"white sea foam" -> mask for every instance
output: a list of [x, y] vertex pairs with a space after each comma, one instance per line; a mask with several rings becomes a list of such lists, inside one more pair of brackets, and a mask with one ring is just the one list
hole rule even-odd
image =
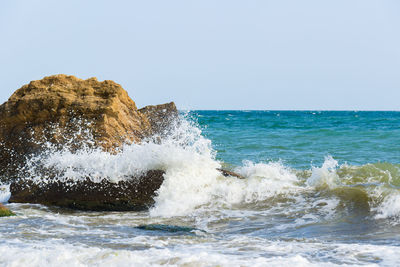
[[245, 162], [243, 167], [236, 170], [248, 179], [242, 180], [230, 177], [225, 177], [216, 169], [220, 167], [220, 162], [215, 160], [215, 153], [211, 147], [211, 141], [203, 137], [199, 128], [188, 120], [182, 119], [173, 130], [172, 134], [158, 142], [148, 140], [140, 144], [125, 145], [118, 154], [107, 153], [99, 149], [89, 149], [85, 147], [78, 151], [72, 152], [67, 149], [61, 151], [53, 150], [50, 145], [47, 152], [30, 160], [26, 168], [32, 180], [45, 181], [41, 172], [36, 171], [37, 166], [42, 166], [60, 171], [59, 180], [70, 179], [77, 181], [88, 178], [95, 182], [99, 182], [105, 177], [112, 182], [116, 182], [127, 179], [133, 175], [152, 169], [165, 170], [164, 181], [155, 198], [156, 204], [151, 210], [151, 216], [174, 216], [187, 214], [203, 205], [211, 205], [215, 207], [245, 202], [250, 203], [264, 200], [277, 194], [286, 194], [300, 188], [296, 184], [298, 180], [294, 172], [277, 162], [255, 164], [250, 162]]
[[337, 169], [339, 165], [337, 161], [330, 156], [326, 156], [322, 167], [312, 167], [312, 172], [311, 177], [307, 179], [307, 184], [310, 186], [315, 187], [328, 186], [329, 188], [333, 188], [337, 186], [339, 183], [339, 178], [336, 172], [336, 168]]
[[375, 210], [377, 213], [375, 216], [376, 219], [383, 219], [390, 218], [395, 219], [395, 222], [400, 223], [400, 194], [397, 192], [393, 192], [393, 193], [386, 197], [384, 200]]
[[186, 165], [181, 165], [177, 168], [172, 168], [168, 170], [165, 176], [165, 181], [161, 187], [156, 198], [156, 205], [151, 211], [152, 216], [167, 216], [184, 215], [202, 205], [211, 203], [213, 207], [229, 206], [240, 203], [253, 203], [265, 200], [278, 194], [288, 194], [301, 188], [295, 184], [298, 180], [297, 177], [280, 163], [258, 164], [247, 162], [240, 168], [237, 171], [246, 177], [246, 179], [238, 179], [231, 177], [224, 177], [216, 170], [217, 164], [214, 160], [203, 160], [200, 165], [198, 161], [191, 161]]
[[[132, 242], [150, 243], [155, 245], [145, 250], [115, 249], [66, 244], [59, 240], [36, 243], [26, 243], [19, 240], [11, 240], [0, 245], [0, 265], [5, 266], [361, 266], [396, 266], [400, 263], [398, 257], [399, 247], [387, 245], [352, 244], [291, 241], [292, 242], [276, 241], [268, 241], [263, 239], [243, 236], [227, 240], [212, 240], [215, 242], [187, 242], [173, 238], [164, 241], [158, 238], [151, 237], [147, 238], [137, 237]], [[20, 255], [23, 249], [23, 256]]]
[[9, 190], [9, 185], [1, 185], [0, 188], [0, 203], [6, 203], [9, 199], [11, 197], [10, 188]]
[[2, 256], [0, 262], [5, 266], [66, 266], [70, 267], [75, 266], [217, 266], [230, 266], [234, 265], [239, 266], [282, 266], [282, 264], [288, 264], [298, 266], [316, 266], [300, 255], [285, 257], [280, 256], [268, 258], [264, 257], [253, 257], [249, 258], [238, 255], [221, 254], [211, 248], [199, 245], [193, 248], [187, 247], [187, 249], [152, 248], [145, 251], [114, 250], [91, 247], [78, 247], [65, 244], [63, 245], [43, 246], [34, 246], [24, 249], [24, 256], [21, 258], [20, 248], [0, 246], [0, 252]]
[[[52, 145], [48, 144], [48, 150], [38, 156], [30, 158], [26, 166], [25, 170], [32, 180], [43, 181], [44, 179], [42, 170], [38, 170], [38, 166], [56, 170], [62, 172], [57, 178], [61, 180], [65, 179], [80, 180], [89, 178], [94, 182], [100, 182], [102, 178], [106, 178], [112, 182], [117, 182], [151, 169], [157, 169], [166, 170], [177, 165], [184, 165], [190, 161], [194, 161], [200, 164], [204, 161], [213, 161], [214, 156], [210, 140], [203, 138], [200, 130], [187, 120], [183, 120], [176, 124], [172, 134], [163, 139], [161, 144], [158, 142], [153, 142], [153, 139], [146, 140], [140, 144], [128, 144], [122, 147], [119, 152], [115, 154], [102, 151], [101, 149], [92, 149], [85, 146], [80, 150], [72, 152], [67, 146], [62, 151], [54, 149]], [[215, 166], [219, 166], [217, 162]]]

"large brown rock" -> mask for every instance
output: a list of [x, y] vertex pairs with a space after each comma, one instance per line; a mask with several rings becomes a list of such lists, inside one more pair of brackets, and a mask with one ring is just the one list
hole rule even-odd
[[[99, 147], [116, 154], [118, 148], [125, 143], [138, 142], [168, 127], [172, 117], [176, 118], [178, 113], [174, 103], [157, 106], [152, 106], [139, 111], [133, 101], [119, 84], [108, 80], [100, 82], [95, 78], [84, 80], [72, 76], [62, 75], [53, 75], [37, 81], [33, 81], [19, 89], [5, 103], [0, 106], [0, 181], [12, 182], [11, 186], [12, 196], [10, 202], [25, 202], [55, 205], [86, 209], [99, 209], [122, 210], [136, 209], [150, 205], [152, 197], [160, 185], [163, 179], [163, 172], [156, 170], [150, 172], [140, 177], [131, 177], [131, 181], [123, 182], [119, 184], [112, 184], [104, 178], [102, 183], [94, 183], [89, 180], [77, 183], [72, 189], [67, 183], [60, 183], [55, 175], [49, 184], [32, 183], [29, 179], [28, 174], [20, 171], [24, 169], [27, 158], [43, 153], [50, 145], [54, 150], [67, 148], [73, 151], [78, 149], [85, 145], [95, 148]], [[43, 168], [43, 172], [50, 172], [47, 168]], [[36, 166], [36, 170], [41, 170], [40, 166]], [[49, 173], [43, 173], [44, 177]]]
[[126, 141], [139, 141], [145, 135], [150, 134], [151, 126], [147, 117], [138, 111], [134, 102], [119, 84], [108, 80], [100, 82], [95, 78], [84, 80], [72, 76], [62, 75], [53, 75], [40, 80], [33, 81], [16, 91], [7, 102], [0, 106], [0, 137], [6, 141], [13, 141], [24, 133], [29, 135], [37, 141], [43, 141], [43, 131], [48, 132], [51, 126], [56, 125], [61, 132], [52, 131], [51, 141], [63, 140], [67, 125], [69, 127], [79, 119], [86, 123], [85, 128], [89, 129], [97, 144], [107, 148], [117, 146]]
[[[47, 143], [60, 148], [68, 145], [70, 149], [78, 149], [84, 144], [105, 149], [111, 151], [125, 143], [139, 142], [145, 137], [150, 136], [155, 133], [157, 123], [165, 127], [169, 120], [168, 112], [176, 117], [177, 111], [173, 103], [143, 109], [145, 112], [140, 112], [128, 94], [119, 84], [108, 80], [100, 82], [95, 78], [84, 80], [72, 76], [62, 75], [47, 76], [41, 80], [33, 81], [16, 91], [7, 102], [0, 106], [0, 174], [3, 179], [12, 179], [23, 164], [26, 156], [40, 152]], [[168, 110], [164, 117], [158, 116], [157, 110], [164, 110], [167, 106]], [[146, 111], [151, 109], [152, 113]]]

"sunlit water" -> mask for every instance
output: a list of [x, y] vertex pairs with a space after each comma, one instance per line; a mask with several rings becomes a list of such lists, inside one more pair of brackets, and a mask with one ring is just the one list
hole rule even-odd
[[[174, 136], [165, 139], [162, 144], [147, 142], [140, 145], [126, 146], [120, 154], [114, 155], [86, 149], [73, 153], [66, 151], [50, 151], [40, 158], [32, 159], [28, 166], [31, 180], [40, 180], [33, 166], [38, 163], [63, 170], [64, 176], [78, 180], [90, 174], [93, 180], [106, 176], [113, 181], [118, 181], [133, 173], [151, 169], [165, 169], [165, 181], [157, 193], [155, 205], [147, 212], [84, 212], [27, 204], [6, 204], [18, 216], [0, 219], [0, 265], [9, 266], [152, 266], [156, 265], [189, 266], [334, 266], [341, 265], [394, 266], [400, 263], [400, 112], [336, 112], [238, 111], [191, 111], [174, 131]], [[215, 169], [222, 165], [245, 176], [244, 180], [223, 176]], [[0, 200], [7, 201], [9, 193], [6, 186], [0, 193]]]

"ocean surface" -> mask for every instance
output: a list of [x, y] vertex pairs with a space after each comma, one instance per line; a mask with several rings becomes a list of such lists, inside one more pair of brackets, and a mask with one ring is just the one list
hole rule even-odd
[[[192, 111], [182, 113], [181, 121], [175, 125], [172, 135], [159, 142], [148, 141], [141, 144], [126, 145], [120, 154], [113, 155], [97, 150], [83, 149], [74, 153], [67, 151], [47, 151], [42, 157], [31, 159], [27, 167], [32, 168], [29, 179], [38, 179], [34, 167], [37, 163], [59, 168], [64, 175], [78, 180], [84, 177], [107, 177], [116, 182], [137, 171], [152, 169], [165, 169], [165, 180], [155, 198], [155, 205], [146, 212], [85, 212], [28, 204], [6, 204], [10, 194], [7, 185], [2, 185], [0, 200], [18, 216], [0, 219], [0, 266], [318, 266], [400, 266], [400, 112], [316, 111]], [[243, 175], [245, 179], [222, 176], [216, 169], [222, 166]]]

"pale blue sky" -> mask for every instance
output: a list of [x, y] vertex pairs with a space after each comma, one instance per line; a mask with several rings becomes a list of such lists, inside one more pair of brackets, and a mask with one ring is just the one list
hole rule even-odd
[[259, 0], [247, 0], [151, 1], [103, 1], [5, 0], [0, 2], [0, 103], [4, 102], [17, 89], [32, 80], [59, 73], [73, 74], [81, 78], [96, 77], [101, 80], [110, 79], [120, 83], [140, 107], [144, 105], [175, 101], [180, 109], [339, 109], [362, 110], [400, 110], [400, 1], [372, 0]]

